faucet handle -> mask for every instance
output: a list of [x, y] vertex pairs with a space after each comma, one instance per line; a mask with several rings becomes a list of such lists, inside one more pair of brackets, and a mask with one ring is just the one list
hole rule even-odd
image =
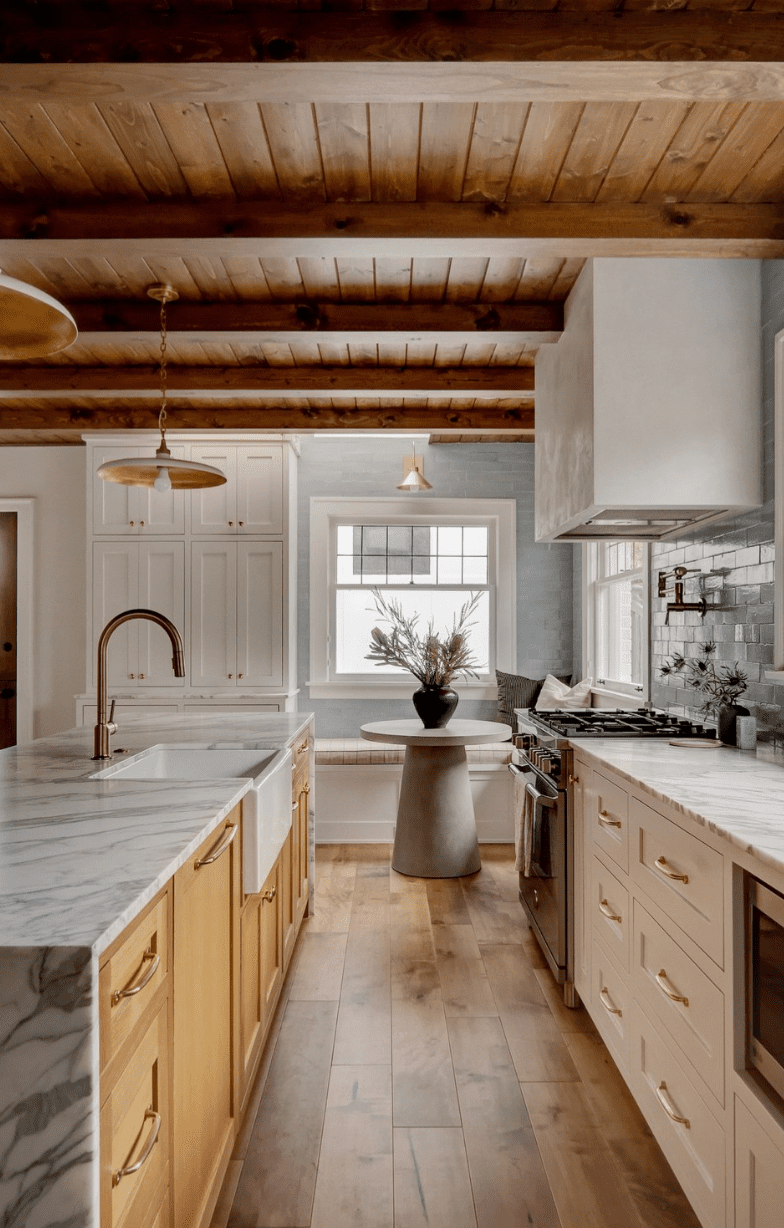
[[117, 731], [117, 726], [114, 721], [114, 717], [116, 702], [116, 698], [112, 698], [110, 709], [107, 721], [107, 726], [111, 734]]

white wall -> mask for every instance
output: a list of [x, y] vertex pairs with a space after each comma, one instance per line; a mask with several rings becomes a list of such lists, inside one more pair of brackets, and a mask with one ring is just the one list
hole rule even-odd
[[85, 474], [86, 452], [83, 447], [0, 447], [0, 497], [32, 497], [34, 501], [34, 677], [33, 681], [34, 737], [44, 737], [75, 724], [73, 695], [83, 692], [85, 679], [85, 551], [86, 515]]

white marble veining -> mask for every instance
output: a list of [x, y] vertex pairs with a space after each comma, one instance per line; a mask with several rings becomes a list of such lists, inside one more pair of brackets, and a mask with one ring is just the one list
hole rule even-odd
[[[0, 1220], [6, 1228], [97, 1228], [99, 1221], [99, 1083], [97, 987], [99, 956], [240, 800], [251, 780], [171, 781], [93, 780], [92, 729], [78, 728], [49, 739], [0, 752]], [[124, 719], [113, 744], [135, 757], [155, 743], [191, 744], [210, 747], [283, 748], [308, 727], [310, 714], [198, 714]], [[314, 811], [308, 813], [313, 852]]]
[[779, 757], [760, 748], [756, 754], [718, 745], [715, 749], [677, 747], [652, 739], [599, 739], [571, 739], [571, 745], [597, 768], [606, 767], [632, 783], [640, 785], [655, 798], [667, 803], [696, 824], [704, 827], [764, 865], [784, 874], [784, 765]]

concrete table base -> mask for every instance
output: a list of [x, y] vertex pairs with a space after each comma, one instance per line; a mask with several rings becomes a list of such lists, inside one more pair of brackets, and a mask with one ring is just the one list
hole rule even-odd
[[411, 876], [432, 878], [455, 877], [474, 873], [481, 868], [466, 752], [463, 746], [446, 746], [437, 750], [409, 745], [406, 750], [398, 810], [392, 865], [397, 872]]

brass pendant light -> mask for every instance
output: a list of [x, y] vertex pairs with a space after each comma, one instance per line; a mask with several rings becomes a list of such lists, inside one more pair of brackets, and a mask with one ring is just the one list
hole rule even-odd
[[405, 475], [403, 481], [397, 485], [396, 489], [409, 493], [416, 493], [432, 489], [432, 484], [427, 481], [424, 475], [422, 459], [417, 459], [415, 441], [412, 441], [413, 457], [406, 457], [404, 463]]
[[60, 351], [71, 345], [77, 338], [77, 326], [72, 316], [62, 304], [39, 288], [0, 272], [0, 359], [16, 360], [46, 356]]
[[217, 486], [227, 482], [225, 474], [215, 467], [196, 461], [179, 459], [172, 456], [165, 439], [166, 406], [166, 304], [180, 297], [170, 284], [157, 284], [150, 287], [146, 293], [161, 303], [160, 316], [161, 324], [160, 361], [161, 406], [158, 425], [161, 432], [161, 440], [154, 457], [136, 457], [104, 462], [96, 472], [104, 480], [130, 486], [152, 487], [163, 494], [173, 489], [193, 489]]

